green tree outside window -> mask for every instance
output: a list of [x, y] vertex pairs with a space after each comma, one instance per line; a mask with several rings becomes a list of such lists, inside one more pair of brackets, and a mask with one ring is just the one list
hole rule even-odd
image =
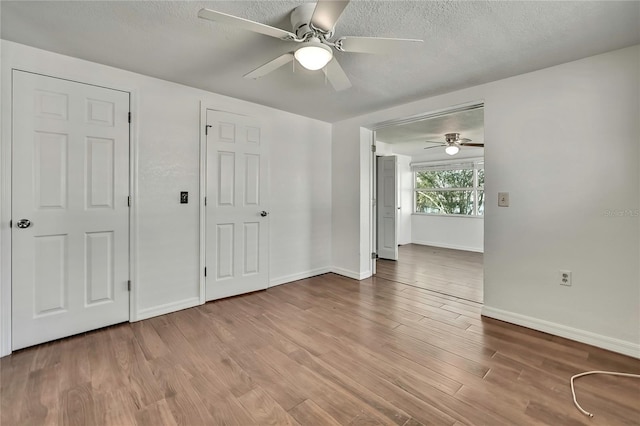
[[476, 167], [470, 169], [448, 170], [420, 171], [415, 173], [415, 204], [417, 213], [421, 213], [445, 215], [460, 215], [473, 216], [484, 215], [484, 169]]

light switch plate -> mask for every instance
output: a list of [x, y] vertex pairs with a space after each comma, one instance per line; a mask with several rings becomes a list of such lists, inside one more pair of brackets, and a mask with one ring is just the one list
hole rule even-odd
[[503, 207], [509, 207], [509, 193], [507, 192], [499, 192], [498, 195], [498, 206]]

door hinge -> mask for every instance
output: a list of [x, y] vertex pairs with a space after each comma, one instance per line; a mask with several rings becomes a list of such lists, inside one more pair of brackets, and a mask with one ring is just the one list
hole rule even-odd
[[204, 197], [204, 206], [207, 206], [207, 197]]
[[127, 285], [127, 289], [130, 293], [131, 289], [131, 280], [128, 280]]
[[208, 129], [213, 126], [211, 125], [205, 125], [205, 135], [208, 135]]
[[132, 115], [131, 112], [128, 112], [128, 123], [131, 123], [132, 119]]
[[378, 254], [374, 252], [372, 252], [371, 255], [371, 259], [376, 259], [378, 258]]
[[12, 220], [10, 220], [9, 223], [9, 228], [12, 228]]
[[131, 197], [129, 196], [127, 196], [127, 204], [129, 208], [131, 205]]
[[376, 151], [376, 145], [371, 145], [371, 150], [374, 154]]
[[208, 276], [207, 275], [207, 269], [205, 266], [204, 271], [204, 277]]

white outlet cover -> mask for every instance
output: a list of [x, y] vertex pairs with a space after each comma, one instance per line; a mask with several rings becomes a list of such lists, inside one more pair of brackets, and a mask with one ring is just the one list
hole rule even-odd
[[571, 286], [572, 284], [572, 272], [568, 270], [560, 270], [559, 273], [559, 281], [560, 285], [567, 286]]

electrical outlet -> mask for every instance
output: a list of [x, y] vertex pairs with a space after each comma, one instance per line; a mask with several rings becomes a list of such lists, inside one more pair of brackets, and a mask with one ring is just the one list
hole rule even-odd
[[509, 207], [509, 193], [507, 192], [499, 192], [498, 195], [498, 206], [503, 207]]
[[572, 284], [572, 272], [568, 270], [561, 270], [560, 269], [559, 274], [560, 285], [567, 286], [571, 286]]

